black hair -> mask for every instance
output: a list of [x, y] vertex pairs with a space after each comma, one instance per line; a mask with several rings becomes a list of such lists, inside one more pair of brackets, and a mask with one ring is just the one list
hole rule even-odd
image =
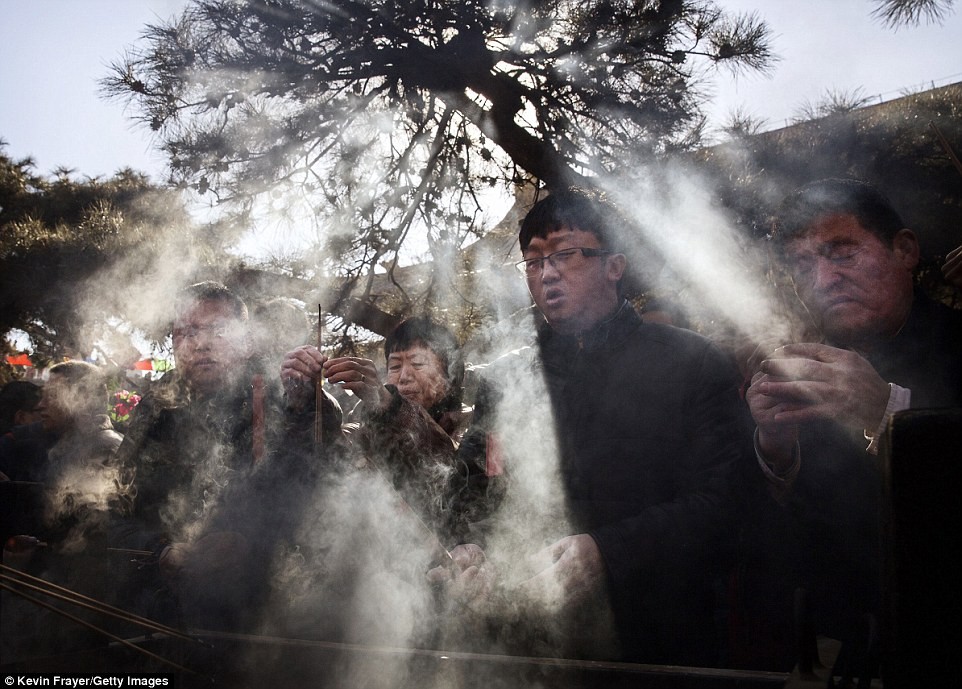
[[228, 304], [236, 319], [244, 321], [248, 320], [248, 308], [242, 299], [221, 283], [213, 281], [204, 281], [184, 288], [179, 292], [175, 301], [175, 311], [178, 316], [199, 302], [210, 301]]
[[448, 411], [460, 409], [463, 392], [464, 364], [460, 346], [457, 339], [451, 330], [425, 316], [415, 316], [402, 321], [386, 338], [384, 344], [385, 362], [392, 353], [404, 351], [421, 344], [431, 350], [439, 359], [445, 371], [448, 384], [448, 394], [429, 411], [432, 416]]
[[0, 433], [6, 432], [13, 427], [14, 417], [18, 411], [33, 411], [40, 402], [42, 391], [41, 387], [28, 381], [14, 380], [4, 384], [0, 392]]
[[622, 237], [628, 221], [602, 191], [578, 187], [570, 187], [554, 192], [537, 202], [527, 213], [520, 228], [519, 243], [523, 253], [534, 237], [545, 238], [551, 233], [566, 228], [588, 232], [597, 237], [602, 248], [620, 253], [622, 245]]
[[873, 185], [860, 180], [830, 178], [812, 182], [795, 191], [783, 200], [777, 212], [771, 238], [779, 248], [805, 233], [814, 223], [828, 216], [846, 214], [854, 216], [862, 227], [873, 234], [889, 247], [897, 234], [906, 225], [887, 197]]

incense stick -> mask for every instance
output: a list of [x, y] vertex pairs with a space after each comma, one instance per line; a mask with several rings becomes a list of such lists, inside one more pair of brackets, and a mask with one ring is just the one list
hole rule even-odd
[[66, 602], [72, 602], [83, 607], [96, 606], [96, 610], [105, 614], [185, 640], [204, 643], [176, 629], [121, 609], [41, 578], [33, 576], [9, 566], [0, 564], [0, 578], [19, 585], [27, 586], [40, 591], [44, 586], [51, 596], [59, 597], [63, 595], [71, 599]]
[[153, 551], [135, 549], [123, 548], [107, 547], [106, 550], [110, 552], [115, 552], [125, 554], [135, 555], [142, 556], [150, 556], [155, 555]]
[[[317, 379], [315, 383], [315, 416], [314, 439], [316, 449], [321, 450], [323, 443], [323, 403], [324, 395], [322, 387], [323, 383], [323, 371]], [[322, 347], [323, 331], [323, 316], [321, 306], [322, 305], [318, 304], [317, 348], [319, 353]]]
[[270, 643], [282, 647], [313, 648], [350, 653], [366, 653], [390, 656], [415, 657], [427, 658], [445, 662], [454, 661], [473, 663], [484, 662], [500, 666], [527, 665], [605, 672], [618, 671], [632, 674], [671, 677], [675, 675], [690, 681], [694, 678], [704, 678], [708, 680], [726, 679], [726, 686], [741, 686], [740, 681], [747, 681], [747, 687], [757, 681], [772, 685], [782, 686], [789, 678], [789, 673], [769, 671], [659, 665], [607, 660], [574, 659], [543, 656], [528, 656], [410, 647], [396, 647], [318, 640], [300, 639], [210, 630], [192, 630], [197, 634], [210, 638], [252, 643]]
[[7, 584], [0, 580], [0, 588], [20, 597], [32, 603], [64, 617], [124, 645], [129, 648], [167, 665], [171, 666], [180, 671], [192, 674], [197, 674], [192, 670], [187, 668], [136, 645], [127, 640], [63, 610], [27, 594], [20, 590]]

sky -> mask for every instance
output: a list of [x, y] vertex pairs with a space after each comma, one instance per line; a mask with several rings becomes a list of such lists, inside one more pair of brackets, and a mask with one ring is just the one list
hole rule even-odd
[[[107, 176], [127, 166], [146, 172], [159, 181], [164, 177], [164, 160], [151, 147], [150, 131], [132, 121], [122, 102], [106, 100], [98, 94], [98, 80], [107, 75], [109, 64], [122, 58], [126, 48], [136, 42], [146, 24], [171, 19], [185, 4], [185, 0], [0, 0], [0, 138], [6, 142], [6, 154], [14, 158], [34, 157], [38, 172], [48, 174], [60, 165], [89, 176]], [[962, 10], [959, 5], [944, 24], [890, 29], [870, 17], [874, 4], [868, 0], [722, 0], [721, 6], [740, 12], [756, 12], [768, 21], [774, 33], [774, 50], [781, 58], [768, 77], [746, 73], [734, 79], [727, 71], [719, 72], [708, 114], [718, 126], [735, 107], [769, 122], [769, 129], [785, 125], [803, 102], [816, 102], [829, 90], [849, 92], [861, 87], [863, 95], [891, 99], [904, 91], [962, 81]]]

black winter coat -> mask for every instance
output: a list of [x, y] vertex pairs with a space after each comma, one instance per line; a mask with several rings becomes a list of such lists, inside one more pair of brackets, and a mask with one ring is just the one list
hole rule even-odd
[[[730, 477], [737, 463], [750, 460], [750, 428], [737, 394], [737, 379], [730, 361], [708, 340], [692, 332], [658, 324], [645, 324], [626, 303], [612, 319], [578, 338], [559, 335], [544, 324], [539, 328], [537, 348], [528, 352], [528, 377], [542, 372], [557, 436], [561, 476], [571, 533], [589, 533], [599, 545], [607, 570], [607, 583], [623, 660], [705, 666], [719, 662], [713, 588], [726, 564], [735, 533]], [[516, 409], [535, 409], [536, 400], [527, 405], [508, 402], [524, 373], [517, 366], [523, 352], [490, 367], [476, 405], [476, 422], [461, 446], [479, 456], [488, 438], [511, 436], [498, 426], [496, 408], [510, 403]], [[510, 465], [525, 459], [517, 456], [506, 460], [506, 491], [512, 491], [518, 468]], [[541, 428], [541, 434], [550, 435], [552, 428]]]

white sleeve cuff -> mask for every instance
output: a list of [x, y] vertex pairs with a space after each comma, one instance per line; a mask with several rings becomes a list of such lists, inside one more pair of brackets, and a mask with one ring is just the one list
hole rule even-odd
[[911, 390], [907, 388], [903, 388], [893, 383], [889, 383], [890, 393], [887, 405], [881, 421], [879, 425], [872, 434], [866, 430], [864, 434], [869, 443], [866, 449], [870, 454], [877, 455], [880, 439], [893, 415], [897, 412], [905, 410], [910, 408], [911, 396]]

